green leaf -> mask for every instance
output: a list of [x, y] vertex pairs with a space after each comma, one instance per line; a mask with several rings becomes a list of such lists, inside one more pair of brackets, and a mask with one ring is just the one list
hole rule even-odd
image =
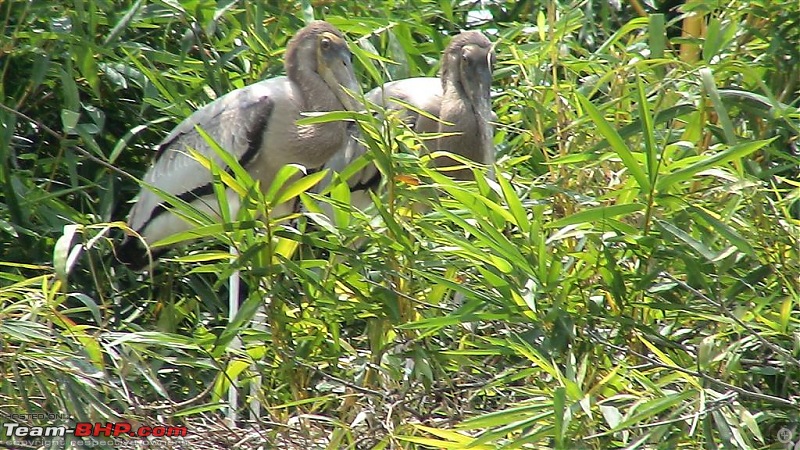
[[139, 11], [142, 4], [142, 0], [137, 0], [128, 10], [122, 18], [120, 19], [107, 36], [103, 43], [104, 48], [108, 46], [117, 39], [133, 20], [135, 16]]
[[654, 125], [649, 106], [644, 84], [641, 77], [637, 77], [638, 107], [640, 116], [642, 123], [642, 130], [645, 146], [645, 152], [646, 168], [650, 185], [651, 186], [655, 185], [658, 174], [659, 157], [654, 132]]
[[306, 112], [302, 114], [304, 117], [296, 122], [297, 126], [318, 124], [342, 121], [357, 121], [367, 123], [373, 120], [372, 116], [364, 112], [344, 111], [335, 111], [331, 112]]
[[648, 29], [649, 27], [648, 40], [651, 59], [660, 59], [664, 58], [664, 50], [666, 47], [666, 40], [667, 36], [665, 24], [665, 14], [655, 13], [649, 15], [649, 20]]
[[733, 146], [715, 154], [701, 157], [702, 159], [666, 175], [661, 176], [656, 186], [659, 191], [664, 191], [676, 184], [691, 179], [696, 174], [704, 170], [714, 167], [723, 165], [729, 162], [741, 159], [766, 146], [772, 143], [775, 138], [765, 140], [747, 142]]
[[77, 85], [71, 74], [73, 69], [70, 63], [66, 70], [59, 68], [60, 77], [63, 88], [63, 93], [65, 101], [64, 104], [64, 109], [73, 112], [77, 114], [80, 109], [80, 104], [79, 93]]
[[72, 245], [74, 239], [79, 230], [78, 225], [64, 225], [62, 234], [56, 242], [53, 252], [53, 262], [55, 271], [57, 275], [62, 282], [66, 282], [70, 271], [80, 253], [82, 247], [80, 244]]
[[745, 238], [733, 228], [720, 220], [711, 212], [703, 208], [699, 207], [690, 206], [691, 211], [701, 216], [703, 221], [707, 222], [715, 231], [728, 240], [742, 252], [754, 258], [758, 258], [755, 250]]
[[215, 344], [215, 349], [214, 354], [221, 355], [228, 347], [244, 327], [246, 323], [249, 323], [256, 315], [260, 308], [263, 308], [263, 299], [257, 296], [249, 296], [239, 308], [234, 318], [226, 325], [224, 330]]
[[599, 132], [608, 141], [611, 148], [615, 151], [636, 181], [642, 190], [646, 192], [650, 190], [650, 182], [643, 169], [639, 164], [619, 134], [605, 119], [598, 109], [582, 94], [578, 92], [575, 93], [583, 108], [595, 124]]
[[[664, 109], [657, 112], [652, 120], [652, 126], [659, 125], [669, 126], [675, 119], [697, 111], [693, 104], [679, 104]], [[619, 135], [622, 139], [627, 139], [641, 132], [644, 128], [642, 117], [638, 117], [617, 131]], [[591, 157], [591, 155], [565, 155], [562, 159], [566, 161], [577, 161], [579, 162]], [[609, 146], [608, 141], [604, 139], [590, 148], [586, 153], [594, 153], [603, 148]]]
[[76, 128], [80, 117], [80, 114], [74, 111], [63, 109], [61, 112], [61, 117], [63, 129], [65, 134], [74, 134]]
[[671, 235], [687, 245], [709, 261], [714, 261], [716, 258], [716, 254], [703, 243], [693, 238], [690, 234], [679, 228], [667, 222], [657, 219], [654, 222], [665, 232], [670, 235]]
[[521, 202], [517, 194], [508, 180], [506, 180], [504, 176], [501, 175], [496, 178], [500, 186], [507, 205], [517, 225], [524, 231], [530, 230], [530, 220], [528, 219], [528, 215]]
[[293, 198], [297, 197], [299, 194], [307, 191], [318, 184], [328, 174], [328, 170], [322, 170], [303, 177], [281, 190], [279, 195], [274, 201], [276, 205], [282, 204]]
[[712, 16], [708, 20], [708, 24], [706, 28], [705, 39], [704, 45], [702, 47], [703, 59], [707, 64], [711, 64], [714, 57], [717, 56], [722, 45], [723, 35], [720, 31], [721, 25], [720, 18]]
[[564, 218], [556, 220], [545, 225], [546, 228], [561, 228], [569, 225], [580, 224], [594, 224], [601, 221], [615, 217], [627, 215], [644, 210], [646, 206], [635, 203], [633, 204], [628, 204], [605, 206], [587, 209], [573, 214]]
[[553, 400], [554, 416], [554, 433], [556, 444], [555, 449], [560, 450], [565, 448], [565, 437], [566, 431], [564, 422], [566, 409], [565, 401], [566, 399], [566, 391], [563, 385], [555, 388]]
[[726, 144], [733, 145], [737, 144], [737, 139], [732, 122], [718, 91], [713, 74], [709, 68], [703, 68], [699, 70], [703, 86], [706, 93], [709, 97], [716, 112], [724, 133]]

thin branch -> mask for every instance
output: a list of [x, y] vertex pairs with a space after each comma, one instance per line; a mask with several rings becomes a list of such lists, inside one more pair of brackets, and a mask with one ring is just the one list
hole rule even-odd
[[[721, 398], [712, 402], [710, 407], [675, 418], [649, 423], [632, 425], [628, 428], [643, 429], [652, 428], [664, 425], [668, 425], [674, 423], [680, 423], [692, 419], [697, 416], [704, 415], [720, 409], [724, 406], [729, 404], [736, 399], [736, 393], [728, 393]], [[583, 437], [584, 440], [594, 439], [623, 431], [625, 429], [613, 429], [611, 430]]]
[[731, 319], [759, 340], [767, 347], [777, 354], [781, 355], [796, 366], [800, 368], [800, 362], [795, 358], [786, 350], [767, 340], [745, 323], [739, 319], [736, 315], [730, 312], [723, 304], [712, 299], [683, 281], [678, 279], [665, 271], [661, 275], [677, 283], [685, 289], [701, 299], [719, 308], [725, 316]]
[[[132, 180], [138, 183], [139, 179], [127, 172], [95, 156], [88, 151], [76, 145], [72, 145], [70, 148], [90, 160], [101, 165], [109, 170]], [[0, 109], [4, 110], [32, 123], [47, 133], [61, 142], [68, 138], [52, 129], [43, 123], [15, 109], [9, 107], [2, 103], [0, 103]]]
[[691, 376], [702, 379], [716, 385], [737, 393], [742, 396], [760, 400], [775, 404], [796, 408], [800, 405], [793, 401], [756, 392], [750, 391], [714, 378], [704, 373], [676, 366], [665, 364], [651, 357], [638, 352], [629, 348], [618, 346], [611, 343], [592, 331], [588, 331], [588, 335], [598, 342], [617, 351], [632, 355], [647, 361], [656, 367], [671, 370], [678, 371]]
[[209, 383], [208, 387], [197, 395], [182, 402], [172, 402], [170, 398], [170, 404], [158, 405], [140, 405], [139, 408], [148, 411], [163, 411], [168, 410], [173, 413], [177, 412], [181, 408], [188, 406], [201, 401], [213, 390], [215, 386], [213, 383]]
[[386, 394], [384, 393], [369, 389], [348, 381], [326, 373], [315, 367], [298, 360], [296, 360], [295, 363], [312, 371], [321, 376], [350, 388], [360, 393], [380, 398], [386, 398]]

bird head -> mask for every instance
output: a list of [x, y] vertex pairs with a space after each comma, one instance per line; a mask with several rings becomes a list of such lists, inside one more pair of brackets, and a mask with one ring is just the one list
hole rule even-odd
[[314, 71], [332, 91], [345, 109], [350, 110], [361, 110], [359, 103], [347, 91], [358, 95], [360, 89], [353, 70], [352, 55], [342, 33], [332, 25], [324, 21], [314, 21], [299, 31], [292, 39], [287, 46], [285, 64], [288, 78], [298, 78], [299, 72], [308, 68]]
[[474, 106], [477, 112], [489, 120], [491, 112], [490, 92], [493, 68], [496, 58], [491, 41], [479, 31], [464, 31], [453, 38], [444, 53], [441, 78], [443, 83], [453, 83], [460, 88]]

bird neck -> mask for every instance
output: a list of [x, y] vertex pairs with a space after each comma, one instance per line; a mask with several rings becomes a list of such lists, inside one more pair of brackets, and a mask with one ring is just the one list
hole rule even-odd
[[454, 123], [456, 128], [464, 130], [473, 129], [477, 127], [483, 118], [483, 114], [478, 110], [478, 105], [474, 104], [472, 100], [463, 88], [460, 82], [449, 80], [445, 82], [441, 105], [440, 118], [445, 121]]
[[347, 122], [340, 121], [298, 126], [295, 122], [308, 116], [301, 113], [324, 112], [344, 109], [339, 100], [316, 72], [304, 73], [292, 72], [288, 78], [290, 97], [296, 108], [295, 113], [277, 119], [277, 130], [283, 130], [292, 135], [291, 139], [283, 139], [281, 145], [287, 147], [286, 160], [278, 161], [280, 165], [290, 163], [298, 163], [312, 169], [320, 168], [345, 142]]
[[316, 111], [321, 112], [341, 110], [345, 109], [342, 104], [322, 77], [315, 72], [309, 72], [299, 71], [289, 78], [298, 88], [301, 92], [302, 106], [303, 110], [308, 111]]
[[469, 102], [469, 97], [463, 85], [459, 79], [451, 75], [443, 79], [443, 104], [446, 97], [451, 101], [457, 101], [463, 103]]
[[[437, 143], [437, 148], [459, 154], [474, 161], [486, 164], [494, 163], [493, 130], [488, 118], [492, 111], [481, 111], [482, 107], [473, 102], [459, 82], [448, 80], [444, 84], [440, 113], [440, 120], [454, 124], [451, 126], [440, 123], [438, 131], [442, 133], [461, 133], [456, 135], [440, 138]], [[457, 178], [470, 178], [468, 171], [460, 171], [453, 174]]]

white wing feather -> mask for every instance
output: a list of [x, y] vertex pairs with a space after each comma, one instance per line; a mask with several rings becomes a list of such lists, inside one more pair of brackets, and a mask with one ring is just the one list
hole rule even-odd
[[[225, 169], [225, 165], [194, 127], [199, 126], [223, 148], [229, 152], [245, 167], [257, 161], [276, 101], [293, 101], [283, 93], [291, 92], [288, 80], [281, 77], [263, 81], [231, 92], [198, 110], [177, 126], [161, 143], [155, 160], [143, 178], [144, 182], [193, 204], [209, 213], [215, 214], [219, 211], [211, 190], [212, 174], [189, 154], [188, 149], [193, 149]], [[163, 198], [144, 187], [132, 210], [128, 222], [130, 226], [151, 242], [187, 229], [191, 226], [165, 211]], [[228, 195], [229, 204], [238, 211], [238, 200], [235, 195]]]

